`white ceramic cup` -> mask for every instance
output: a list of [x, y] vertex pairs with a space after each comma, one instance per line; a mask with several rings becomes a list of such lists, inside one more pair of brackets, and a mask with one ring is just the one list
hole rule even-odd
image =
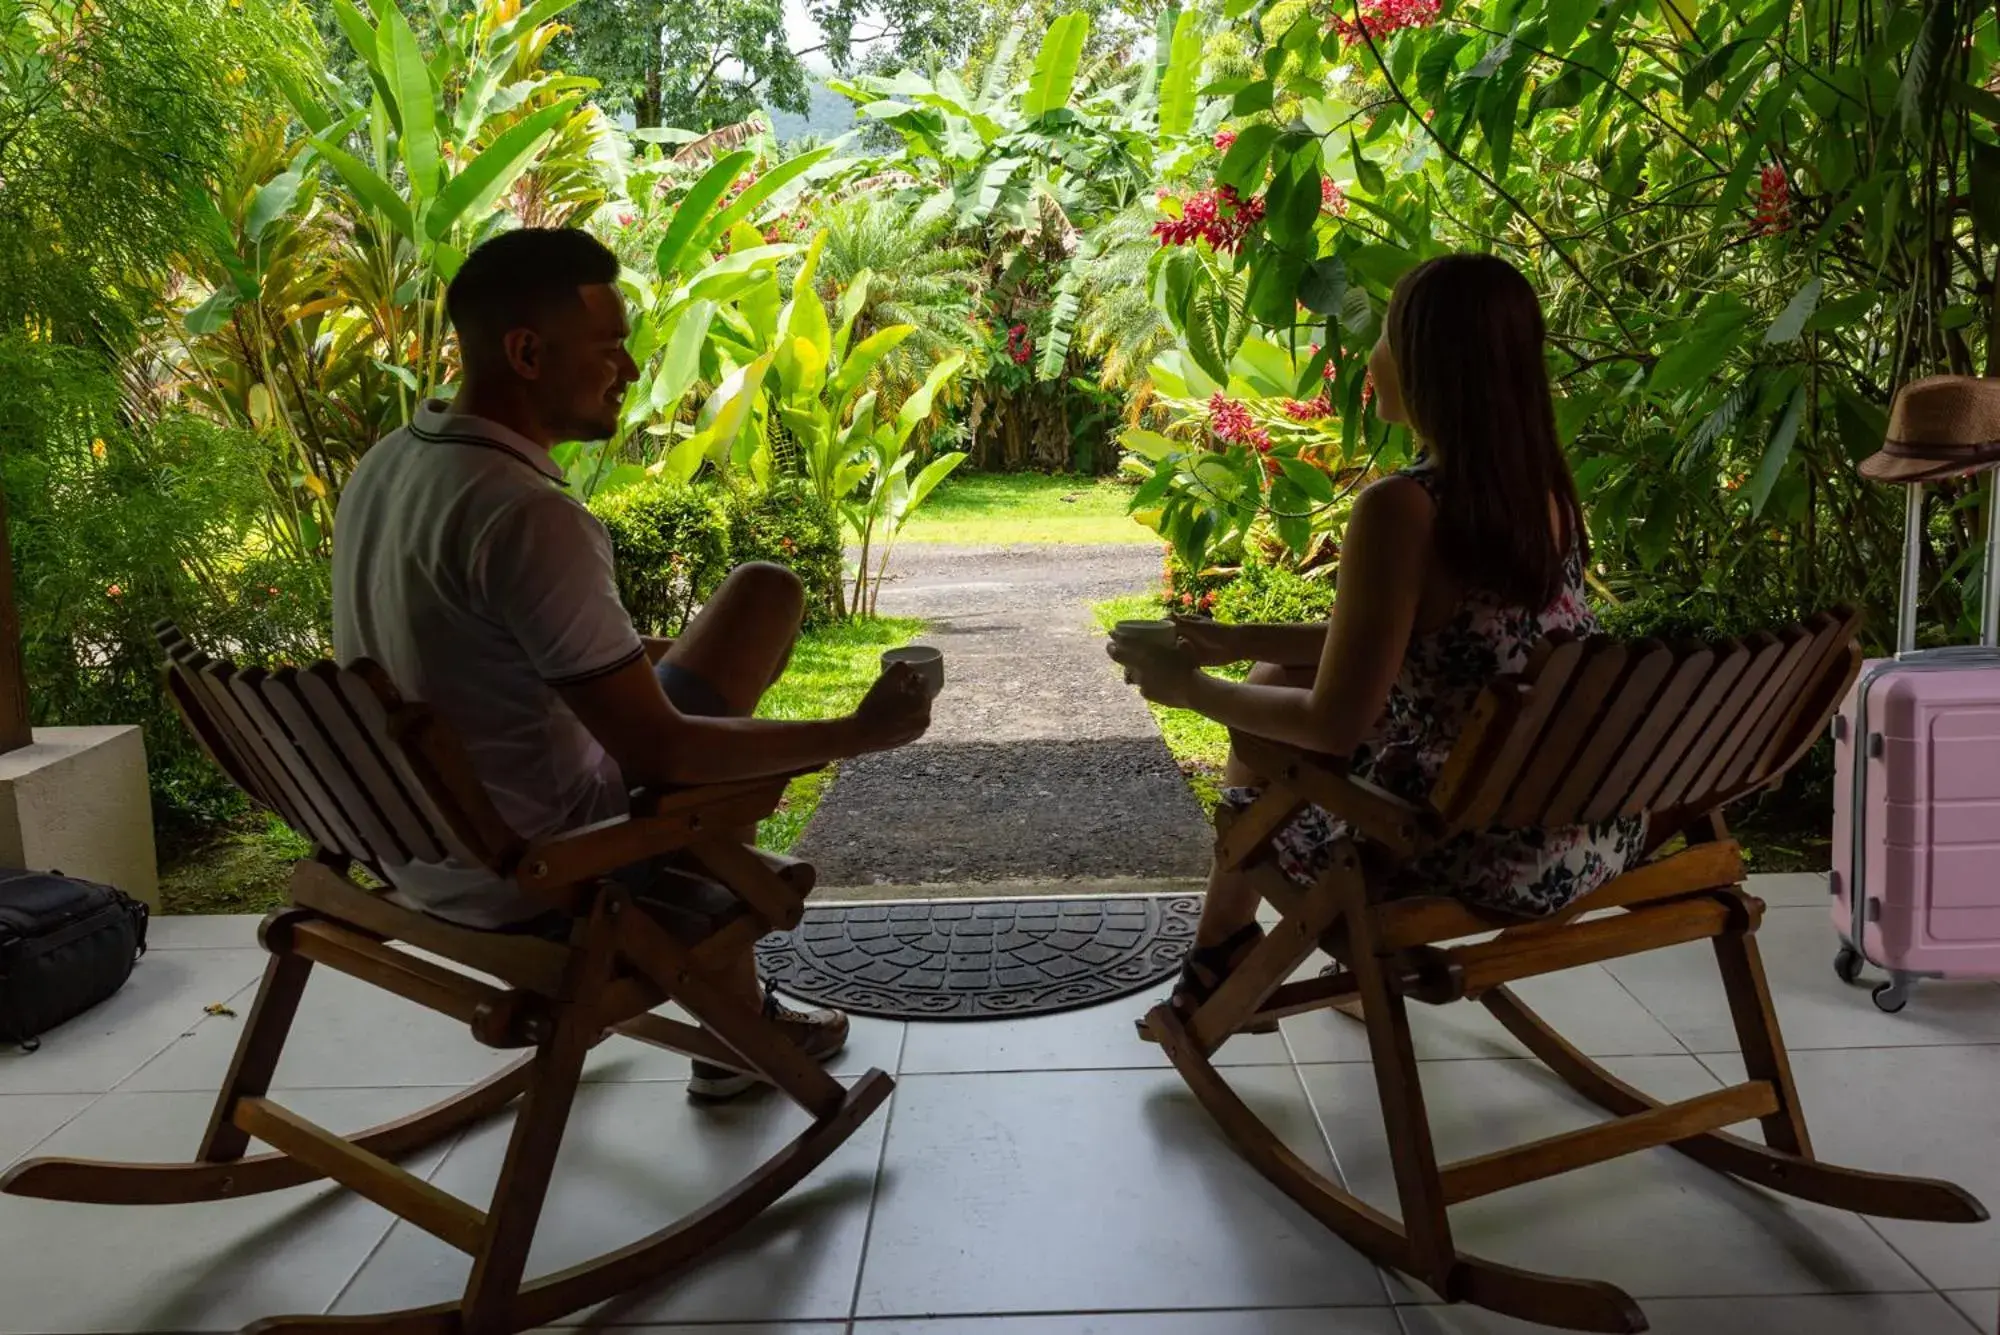
[[924, 682], [927, 696], [933, 699], [942, 691], [945, 679], [944, 661], [941, 650], [934, 647], [919, 645], [911, 645], [885, 651], [881, 657], [881, 665], [885, 671], [894, 663], [900, 662], [909, 664]]
[[1161, 619], [1129, 620], [1117, 622], [1111, 634], [1114, 639], [1154, 653], [1173, 653], [1178, 651], [1178, 629], [1172, 621]]

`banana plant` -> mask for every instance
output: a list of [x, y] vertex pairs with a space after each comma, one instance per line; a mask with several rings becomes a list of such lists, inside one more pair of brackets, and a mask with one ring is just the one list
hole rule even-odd
[[[443, 289], [466, 256], [508, 211], [535, 214], [524, 221], [561, 222], [593, 207], [601, 197], [589, 145], [604, 129], [601, 114], [583, 100], [595, 80], [541, 71], [539, 61], [556, 32], [555, 20], [577, 0], [484, 0], [453, 21], [439, 22], [437, 49], [427, 55], [397, 0], [371, 0], [368, 14], [349, 0], [330, 0], [334, 17], [368, 73], [371, 95], [366, 105], [328, 106], [313, 89], [290, 83], [285, 90], [304, 126], [299, 165], [323, 162], [351, 198], [356, 227], [350, 264], [374, 299], [367, 313], [398, 386], [399, 405], [406, 419], [419, 397], [437, 390], [447, 377]], [[542, 181], [522, 199], [523, 178], [532, 173], [568, 178]]]
[[[868, 492], [845, 507], [849, 525], [859, 534], [860, 552], [850, 607], [856, 613], [873, 616], [893, 546], [907, 520], [919, 508], [937, 486], [967, 459], [966, 452], [958, 451], [937, 455], [912, 478], [909, 471], [918, 456], [907, 444], [913, 432], [929, 414], [935, 396], [963, 366], [963, 355], [955, 354], [935, 366], [922, 387], [903, 404], [894, 423], [871, 423], [863, 459], [873, 477]], [[870, 575], [871, 549], [875, 549], [875, 567]]]

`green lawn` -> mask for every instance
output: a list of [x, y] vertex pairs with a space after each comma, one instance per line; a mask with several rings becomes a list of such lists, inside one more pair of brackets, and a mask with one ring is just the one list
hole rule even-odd
[[[273, 817], [254, 813], [219, 829], [211, 841], [182, 853], [161, 871], [162, 912], [172, 914], [267, 912], [286, 903], [285, 884], [293, 862], [309, 853], [311, 847]], [[918, 620], [884, 618], [865, 622], [851, 622], [805, 634], [786, 674], [760, 707], [761, 717], [800, 719], [837, 716], [852, 710], [875, 679], [882, 650], [910, 642], [924, 627]], [[802, 833], [833, 775], [830, 769], [793, 781], [779, 810], [759, 825], [759, 845], [779, 852], [790, 850]]]
[[[1147, 702], [1169, 750], [1204, 807], [1211, 815], [1219, 799], [1220, 781], [1229, 750], [1227, 731], [1222, 725], [1193, 711], [1168, 708]], [[1096, 604], [1092, 609], [1100, 628], [1108, 634], [1113, 625], [1120, 620], [1156, 619], [1165, 616], [1164, 603], [1158, 595], [1127, 595]], [[1216, 670], [1222, 675], [1241, 680], [1245, 670], [1239, 667]]]
[[[885, 649], [910, 643], [924, 628], [923, 621], [903, 618], [879, 618], [862, 621], [849, 621], [804, 635], [783, 678], [766, 697], [758, 711], [761, 718], [808, 719], [839, 716], [852, 710], [879, 674], [879, 657]], [[778, 852], [787, 852], [801, 836], [833, 775], [828, 769], [793, 781], [779, 810], [759, 825], [759, 846]]]
[[1159, 544], [1160, 538], [1125, 512], [1134, 488], [1115, 479], [1029, 474], [958, 474], [948, 479], [926, 500], [900, 536], [899, 541], [978, 546], [1018, 543], [1113, 544]]

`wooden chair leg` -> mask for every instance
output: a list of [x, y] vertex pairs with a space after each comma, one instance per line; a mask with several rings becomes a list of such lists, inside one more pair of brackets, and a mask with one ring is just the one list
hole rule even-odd
[[1446, 1299], [1457, 1298], [1455, 1272], [1458, 1259], [1452, 1237], [1400, 980], [1392, 977], [1375, 948], [1375, 928], [1366, 901], [1366, 888], [1357, 869], [1344, 887], [1350, 961], [1368, 1035], [1371, 1059], [1414, 1272]]
[[842, 1108], [848, 1092], [816, 1062], [783, 1035], [771, 1022], [729, 994], [695, 964], [690, 951], [644, 912], [634, 912], [623, 926], [620, 948], [625, 957], [758, 1072], [817, 1119], [832, 1117]]
[[1770, 1082], [1778, 1096], [1778, 1110], [1759, 1120], [1767, 1144], [1774, 1149], [1806, 1159], [1814, 1157], [1787, 1052], [1782, 1039], [1767, 978], [1754, 934], [1733, 930], [1713, 939], [1713, 947], [1730, 1007], [1747, 1073], [1751, 1079]]
[[[1381, 1266], [1423, 1275], [1407, 1226], [1334, 1184], [1299, 1158], [1241, 1100], [1191, 1038], [1169, 1005], [1160, 1005], [1149, 1015], [1147, 1023], [1189, 1088], [1252, 1166], [1321, 1224]], [[1582, 1331], [1632, 1333], [1646, 1330], [1646, 1319], [1631, 1297], [1610, 1283], [1526, 1271], [1457, 1252], [1450, 1273], [1440, 1281], [1426, 1279], [1437, 1291], [1513, 1316]]]
[[[1977, 1223], [1989, 1218], [1985, 1209], [1970, 1193], [1952, 1183], [1842, 1167], [1795, 1155], [1718, 1130], [1673, 1142], [1672, 1147], [1703, 1165], [1782, 1194], [1867, 1215], [1934, 1222]], [[1504, 986], [1484, 993], [1480, 1000], [1505, 1028], [1575, 1091], [1620, 1117], [1660, 1108], [1661, 1103], [1612, 1074], [1580, 1052]]]
[[312, 970], [311, 960], [284, 951], [271, 954], [257, 994], [204, 1133], [196, 1159], [205, 1163], [222, 1163], [242, 1159], [251, 1137], [232, 1120], [239, 1100], [266, 1095]]
[[484, 1237], [463, 1295], [463, 1335], [501, 1335], [517, 1329], [513, 1309], [586, 1057], [603, 1031], [590, 998], [596, 997], [612, 979], [616, 963], [616, 937], [622, 918], [641, 918], [622, 892], [605, 889], [598, 894], [564, 991], [577, 1000], [562, 1009], [552, 1032], [534, 1054], [529, 1082], [492, 1197]]

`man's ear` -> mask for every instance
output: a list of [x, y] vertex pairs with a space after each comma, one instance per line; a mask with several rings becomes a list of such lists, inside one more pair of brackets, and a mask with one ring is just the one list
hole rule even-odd
[[506, 359], [516, 375], [525, 380], [537, 380], [539, 376], [543, 340], [534, 329], [523, 326], [509, 330], [502, 338], [502, 349]]

